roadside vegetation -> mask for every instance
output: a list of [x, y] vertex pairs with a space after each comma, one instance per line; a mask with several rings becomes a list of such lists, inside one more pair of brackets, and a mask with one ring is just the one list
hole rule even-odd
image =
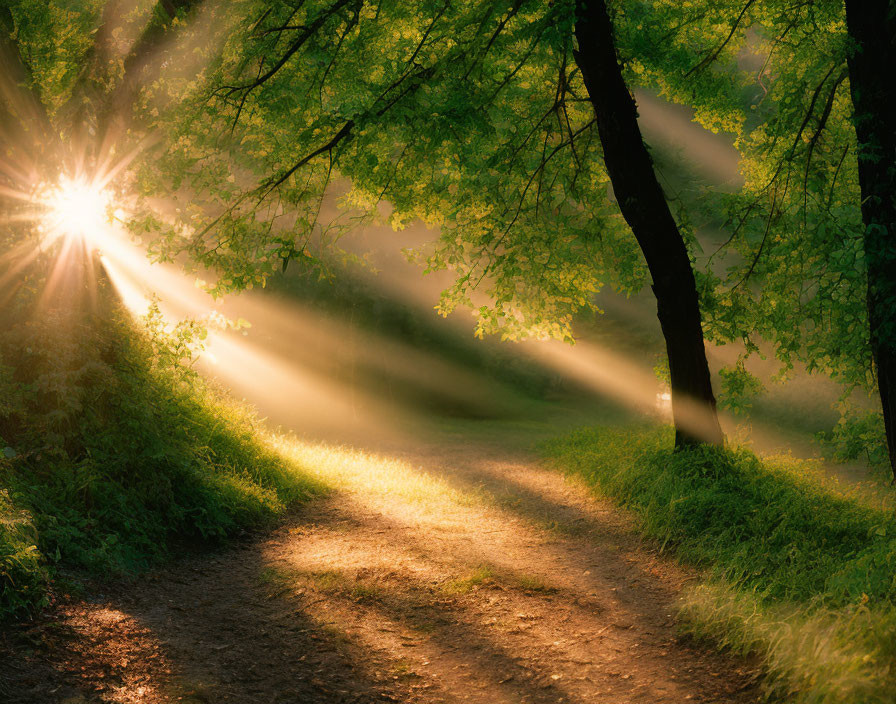
[[641, 530], [684, 562], [704, 569], [704, 580], [686, 590], [681, 606], [684, 630], [697, 636], [706, 636], [738, 652], [760, 654], [770, 674], [768, 689], [792, 702], [891, 702], [896, 686], [896, 532], [891, 493], [879, 488], [848, 488], [826, 478], [812, 462], [784, 456], [762, 458], [745, 449], [702, 447], [678, 451], [668, 450], [670, 429], [590, 428], [543, 444], [543, 453], [562, 470], [584, 480], [597, 493], [623, 505], [637, 516]]
[[321, 484], [265, 445], [258, 422], [245, 408], [226, 400], [188, 366], [192, 331], [186, 325], [167, 332], [158, 317], [151, 315], [145, 327], [134, 323], [125, 312], [112, 306], [101, 319], [89, 316], [61, 321], [54, 314], [9, 327], [0, 338], [0, 447], [0, 618], [27, 616], [47, 602], [50, 585], [60, 573], [76, 570], [97, 576], [116, 575], [153, 566], [176, 546], [198, 541], [216, 542], [270, 522], [293, 505], [323, 490]]
[[[443, 497], [447, 487], [430, 485], [400, 463], [378, 459], [350, 449], [304, 442], [274, 433], [249, 409], [192, 368], [205, 330], [200, 322], [186, 320], [172, 327], [154, 307], [145, 319], [135, 320], [100, 280], [95, 303], [49, 307], [36, 314], [41, 286], [19, 291], [0, 318], [4, 328], [0, 336], [0, 619], [32, 617], [58, 590], [75, 588], [81, 577], [106, 578], [132, 574], [159, 564], [180, 548], [201, 543], [214, 546], [246, 531], [269, 525], [312, 496], [361, 482], [372, 492]], [[530, 363], [509, 364], [510, 354], [493, 346], [478, 349], [459, 334], [433, 327], [425, 313], [404, 309], [360, 285], [349, 289], [309, 277], [281, 277], [279, 294], [321, 307], [335, 317], [360, 309], [368, 324], [412, 340], [415, 347], [500, 380], [513, 397], [533, 402], [552, 383], [546, 373]], [[42, 262], [32, 273], [43, 283]]]
[[[673, 428], [596, 428], [546, 443], [544, 451], [558, 466], [637, 514], [644, 533], [706, 576], [682, 598], [684, 629], [764, 660], [772, 693], [801, 703], [892, 703], [896, 689], [896, 523], [891, 490], [843, 488], [807, 462], [725, 446], [705, 343], [733, 345], [719, 373], [720, 404], [739, 411], [763, 388], [747, 363], [758, 357], [775, 359], [782, 379], [797, 366], [838, 384], [840, 423], [821, 434], [831, 455], [896, 470], [896, 91], [888, 68], [896, 62], [896, 14], [885, 0], [781, 3], [570, 0], [431, 2], [157, 0], [122, 11], [122, 3], [10, 0], [0, 4], [0, 528], [0, 620], [30, 617], [79, 578], [139, 573], [187, 544], [214, 544], [271, 523], [314, 495], [350, 486], [374, 497], [416, 498], [421, 507], [483, 500], [485, 488], [460, 489], [401, 460], [271, 435], [251, 411], [228, 399], [193, 369], [199, 323], [167, 324], [156, 306], [141, 323], [129, 318], [123, 303], [130, 288], [168, 293], [151, 275], [114, 278], [138, 259], [182, 265], [193, 288], [228, 296], [270, 284], [349, 329], [398, 341], [367, 367], [331, 350], [344, 346], [341, 332], [327, 333], [335, 345], [313, 349], [314, 323], [293, 336], [278, 354], [296, 363], [300, 347], [337, 382], [309, 392], [334, 399], [349, 386], [353, 414], [357, 389], [421, 415], [527, 422], [530, 407], [544, 424], [559, 380], [533, 363], [457, 337], [417, 315], [413, 296], [390, 300], [348, 269], [325, 278], [333, 260], [357, 263], [340, 240], [367, 226], [432, 227], [432, 239], [404, 251], [428, 272], [447, 273], [437, 312], [471, 311], [477, 337], [574, 341], [578, 320], [598, 314], [602, 292], [653, 297], [665, 352], [661, 362]], [[672, 189], [642, 137], [635, 89], [686, 107], [704, 128], [732, 135], [738, 178], [710, 187], [686, 176]], [[635, 384], [594, 357], [592, 374], [623, 401]], [[235, 375], [295, 406], [293, 392], [240, 366]], [[460, 593], [495, 578], [486, 565], [449, 586]], [[809, 414], [784, 403], [780, 425], [795, 432]], [[477, 372], [475, 403], [463, 396], [455, 369]], [[384, 414], [370, 428], [415, 433]], [[718, 156], [688, 152], [709, 174]], [[333, 591], [345, 587], [327, 570], [316, 577]], [[420, 350], [452, 365], [425, 365]], [[338, 208], [325, 218], [324, 204], [335, 195]]]

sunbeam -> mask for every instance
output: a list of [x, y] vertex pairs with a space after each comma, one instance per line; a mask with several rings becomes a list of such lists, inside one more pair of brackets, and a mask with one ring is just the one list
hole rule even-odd
[[64, 177], [52, 191], [44, 203], [50, 209], [46, 219], [49, 226], [51, 235], [56, 234], [88, 240], [95, 238], [97, 242], [101, 242], [99, 235], [104, 232], [109, 220], [109, 209], [111, 205], [111, 194], [82, 178], [70, 178]]

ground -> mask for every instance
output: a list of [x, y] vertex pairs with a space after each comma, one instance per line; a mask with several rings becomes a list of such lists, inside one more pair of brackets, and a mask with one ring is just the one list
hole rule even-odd
[[307, 704], [349, 702], [613, 703], [752, 702], [760, 698], [756, 663], [716, 653], [711, 646], [676, 636], [675, 599], [684, 585], [696, 577], [638, 538], [625, 514], [539, 462], [525, 442], [496, 442], [487, 433], [446, 433], [433, 442], [380, 457], [345, 451], [338, 469], [329, 469], [336, 492], [307, 506], [273, 533], [249, 537], [228, 550], [184, 556], [163, 570], [64, 602], [43, 619], [6, 634], [0, 654], [0, 699], [8, 704], [122, 702], [258, 703]]

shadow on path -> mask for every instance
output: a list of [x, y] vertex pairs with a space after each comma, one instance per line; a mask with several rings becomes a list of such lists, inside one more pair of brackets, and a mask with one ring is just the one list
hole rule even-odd
[[[405, 454], [399, 480], [452, 488], [424, 495], [398, 495], [387, 482], [377, 489], [377, 477], [348, 474], [343, 490], [310, 506], [277, 531], [215, 554], [186, 557], [164, 569], [87, 601], [61, 606], [55, 620], [9, 638], [0, 665], [8, 704], [109, 702], [158, 703], [310, 704], [396, 701], [424, 704], [439, 702], [523, 703], [585, 702], [675, 704], [685, 701], [739, 704], [758, 700], [754, 667], [676, 638], [671, 616], [677, 594], [687, 574], [644, 547], [617, 511], [590, 498], [582, 487], [497, 444], [461, 443], [423, 447]], [[358, 460], [357, 473], [376, 470]]]

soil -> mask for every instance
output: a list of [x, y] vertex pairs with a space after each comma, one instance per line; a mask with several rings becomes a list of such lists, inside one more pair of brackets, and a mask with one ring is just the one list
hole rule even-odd
[[168, 703], [294, 704], [400, 702], [419, 704], [465, 702], [492, 704], [683, 702], [742, 703], [760, 700], [757, 664], [720, 653], [675, 633], [675, 603], [683, 587], [696, 577], [638, 538], [625, 514], [524, 453], [493, 443], [455, 439], [405, 452], [400, 458], [427, 478], [436, 477], [455, 490], [444, 497], [425, 501], [409, 493], [347, 488], [311, 504], [272, 533], [251, 537], [224, 551], [182, 557], [163, 570], [59, 604], [39, 622], [19, 626], [0, 641], [0, 700], [7, 704]]

